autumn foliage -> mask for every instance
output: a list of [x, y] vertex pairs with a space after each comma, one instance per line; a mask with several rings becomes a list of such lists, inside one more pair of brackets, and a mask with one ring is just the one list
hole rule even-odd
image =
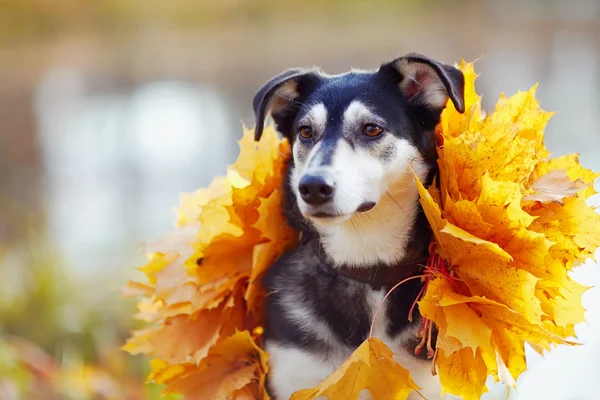
[[[423, 273], [424, 290], [416, 301], [422, 318], [417, 334], [432, 358], [432, 373], [439, 374], [444, 392], [456, 394], [468, 400], [481, 398], [489, 374], [510, 387], [526, 368], [524, 346], [526, 342], [540, 353], [558, 344], [573, 344], [574, 326], [585, 319], [580, 299], [587, 288], [572, 280], [568, 272], [585, 258], [592, 257], [600, 242], [600, 215], [586, 204], [586, 199], [594, 193], [593, 182], [599, 175], [580, 167], [576, 155], [551, 158], [543, 143], [543, 131], [552, 114], [541, 110], [535, 96], [535, 87], [508, 98], [501, 96], [493, 112], [485, 116], [474, 87], [475, 75], [472, 63], [459, 65], [466, 77], [466, 112], [460, 115], [449, 102], [437, 131], [440, 174], [437, 183], [427, 189], [416, 179], [420, 200], [433, 231], [432, 256]], [[138, 318], [148, 322], [148, 328], [135, 332], [123, 348], [133, 354], [144, 353], [152, 358], [149, 380], [166, 385], [166, 392], [182, 393], [189, 399], [229, 398], [234, 399], [268, 399], [264, 386], [268, 355], [262, 348], [263, 300], [266, 293], [259, 280], [274, 260], [297, 243], [297, 234], [286, 225], [281, 213], [282, 179], [290, 147], [270, 128], [259, 143], [253, 143], [252, 133], [247, 131], [242, 140], [240, 157], [224, 178], [217, 178], [209, 187], [183, 196], [177, 212], [176, 230], [147, 245], [150, 261], [140, 269], [148, 276], [148, 283], [130, 282], [124, 291], [128, 295], [141, 294]], [[377, 339], [368, 338], [341, 367], [318, 387], [297, 392], [292, 399], [303, 400], [325, 396], [332, 400], [356, 399], [362, 390], [369, 390], [375, 399], [403, 399], [418, 389], [407, 370], [393, 360], [393, 352]], [[430, 332], [438, 330], [436, 342]]]
[[568, 273], [577, 263], [593, 255], [600, 242], [600, 215], [586, 204], [586, 199], [594, 193], [593, 184], [598, 175], [582, 168], [575, 155], [549, 159], [550, 154], [543, 144], [544, 129], [552, 114], [541, 110], [535, 96], [536, 87], [508, 98], [501, 96], [493, 112], [484, 118], [479, 98], [474, 89], [475, 74], [471, 63], [460, 65], [466, 77], [466, 112], [460, 115], [450, 103], [443, 113], [439, 133], [443, 143], [438, 148], [440, 176], [440, 186], [427, 189], [417, 182], [423, 208], [433, 229], [437, 251], [450, 268], [452, 277], [442, 275], [429, 281], [425, 296], [418, 302], [422, 317], [434, 322], [439, 330], [435, 362], [444, 390], [467, 399], [478, 399], [485, 390], [486, 376], [491, 375], [509, 385], [525, 370], [524, 343], [528, 342], [539, 352], [550, 349], [552, 345], [572, 343], [566, 339], [575, 336], [574, 326], [585, 320], [580, 298], [587, 288], [572, 280]]

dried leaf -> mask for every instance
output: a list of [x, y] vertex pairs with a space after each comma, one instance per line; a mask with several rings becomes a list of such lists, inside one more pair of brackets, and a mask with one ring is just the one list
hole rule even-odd
[[507, 397], [510, 393], [510, 387], [516, 388], [516, 382], [511, 373], [498, 353], [496, 353], [496, 359], [498, 374], [498, 378], [500, 383], [504, 384], [506, 388]]
[[531, 183], [529, 188], [535, 192], [535, 193], [528, 195], [523, 198], [524, 201], [538, 201], [543, 203], [556, 202], [564, 206], [563, 199], [567, 197], [574, 197], [579, 192], [584, 189], [589, 185], [578, 179], [574, 181], [566, 174], [566, 170], [561, 170], [557, 169], [549, 172]]
[[600, 177], [600, 173], [596, 173], [590, 170], [583, 168], [579, 163], [579, 157], [577, 153], [563, 156], [542, 161], [536, 165], [534, 172], [530, 177], [530, 181], [536, 180], [554, 170], [565, 170], [568, 177], [573, 181], [581, 181], [587, 185], [587, 187], [579, 192], [578, 196], [585, 200], [597, 192], [594, 189], [594, 182]]
[[153, 288], [150, 286], [134, 281], [129, 281], [126, 286], [122, 288], [121, 292], [121, 296], [124, 298], [142, 295], [147, 296], [151, 296], [153, 292]]

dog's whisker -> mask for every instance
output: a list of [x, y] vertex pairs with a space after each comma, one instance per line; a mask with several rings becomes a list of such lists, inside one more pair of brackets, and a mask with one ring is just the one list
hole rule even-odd
[[386, 191], [387, 196], [401, 209], [403, 213], [406, 213], [405, 209], [402, 206], [391, 194], [389, 191]]
[[361, 219], [365, 219], [367, 218], [373, 221], [376, 221], [375, 217], [371, 214], [373, 213], [365, 212], [361, 212], [353, 215], [353, 218], [355, 218], [359, 220]]
[[354, 232], [357, 238], [358, 236], [359, 238], [359, 234], [355, 224], [353, 220], [354, 219], [350, 219], [351, 224], [353, 228]]

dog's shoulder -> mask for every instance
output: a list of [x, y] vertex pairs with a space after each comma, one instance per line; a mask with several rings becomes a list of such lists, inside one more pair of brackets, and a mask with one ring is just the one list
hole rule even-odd
[[315, 284], [320, 285], [317, 275], [318, 258], [314, 256], [308, 247], [301, 244], [282, 256], [271, 266], [263, 281], [268, 291], [266, 299], [266, 335], [272, 340], [284, 345], [291, 345], [306, 350], [313, 350], [315, 346], [322, 345], [318, 339], [317, 333], [310, 329], [308, 322], [312, 320], [314, 316], [310, 304], [312, 300], [308, 293], [310, 287]]
[[299, 281], [303, 281], [310, 280], [316, 273], [316, 269], [320, 262], [318, 258], [309, 246], [302, 244], [286, 253], [273, 263], [269, 269], [263, 280], [266, 287], [274, 291], [282, 289], [288, 285], [297, 285]]

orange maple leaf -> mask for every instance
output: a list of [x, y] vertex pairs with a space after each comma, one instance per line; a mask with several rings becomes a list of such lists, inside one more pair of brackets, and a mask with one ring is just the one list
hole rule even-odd
[[[151, 363], [152, 371], [148, 379], [167, 386], [165, 393], [179, 393], [190, 399], [230, 399], [258, 398], [268, 400], [264, 385], [267, 368], [267, 353], [258, 347], [248, 332], [244, 331], [234, 334], [211, 347], [207, 355], [198, 363], [185, 363], [171, 364], [161, 359], [154, 359]], [[247, 397], [251, 395], [255, 397]]]

